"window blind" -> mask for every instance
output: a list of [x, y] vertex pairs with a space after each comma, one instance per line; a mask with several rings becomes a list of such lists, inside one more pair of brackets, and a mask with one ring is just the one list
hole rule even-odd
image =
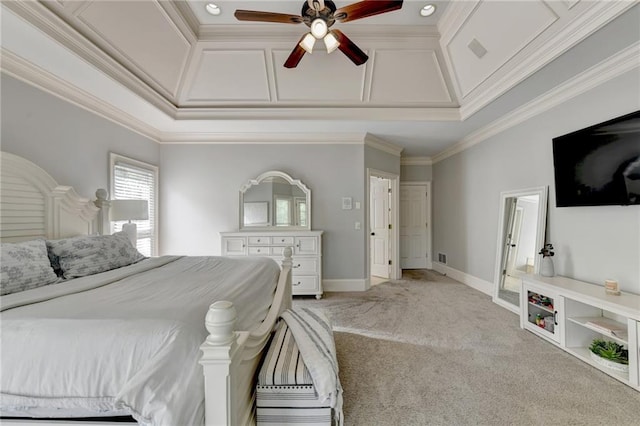
[[[112, 166], [112, 178], [111, 199], [142, 199], [147, 200], [149, 208], [149, 219], [131, 221], [137, 225], [137, 248], [143, 255], [148, 256], [156, 255], [157, 242], [156, 238], [157, 232], [156, 214], [157, 204], [157, 167], [113, 154], [111, 162]], [[113, 232], [119, 232], [125, 222], [113, 222]]]

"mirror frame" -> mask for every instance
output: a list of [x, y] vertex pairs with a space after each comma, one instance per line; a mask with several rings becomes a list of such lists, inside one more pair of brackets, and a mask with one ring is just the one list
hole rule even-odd
[[[520, 307], [499, 298], [500, 280], [501, 276], [502, 262], [504, 254], [504, 243], [506, 235], [505, 229], [506, 225], [506, 220], [505, 215], [506, 211], [505, 207], [507, 199], [516, 197], [537, 195], [539, 196], [538, 215], [536, 235], [536, 249], [541, 248], [545, 242], [548, 195], [548, 186], [544, 186], [525, 189], [500, 192], [500, 204], [498, 226], [498, 236], [496, 250], [496, 261], [494, 271], [494, 282], [493, 301], [497, 304], [506, 308], [518, 314], [520, 313]], [[538, 275], [540, 266], [537, 250], [534, 259], [534, 268], [533, 273]]]
[[[256, 179], [251, 179], [241, 187], [239, 194], [239, 230], [244, 231], [274, 231], [307, 230], [311, 230], [311, 190], [303, 183], [299, 179], [294, 179], [286, 173], [281, 171], [272, 170], [262, 173]], [[307, 209], [307, 226], [277, 226], [273, 225], [265, 226], [248, 226], [244, 225], [244, 194], [252, 187], [258, 185], [264, 180], [275, 177], [285, 179], [291, 185], [296, 186], [303, 191], [306, 197]], [[273, 204], [273, 200], [269, 200], [271, 207]]]

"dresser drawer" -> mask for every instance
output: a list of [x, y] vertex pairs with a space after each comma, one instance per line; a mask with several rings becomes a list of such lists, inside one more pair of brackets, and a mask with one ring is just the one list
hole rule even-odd
[[292, 267], [294, 276], [298, 274], [304, 275], [315, 274], [318, 272], [318, 259], [312, 258], [294, 258]]
[[318, 276], [294, 276], [292, 279], [292, 286], [293, 294], [299, 294], [305, 292], [315, 292], [319, 289], [318, 284]]
[[271, 237], [259, 236], [251, 236], [253, 237], [248, 237], [248, 241], [249, 245], [270, 245], [271, 243]]
[[248, 246], [248, 253], [249, 255], [258, 256], [267, 256], [271, 255], [271, 248], [269, 247], [254, 247], [250, 246], [249, 248]]
[[294, 237], [280, 236], [276, 236], [278, 237], [272, 237], [272, 243], [273, 245], [288, 246], [293, 246], [294, 244]]

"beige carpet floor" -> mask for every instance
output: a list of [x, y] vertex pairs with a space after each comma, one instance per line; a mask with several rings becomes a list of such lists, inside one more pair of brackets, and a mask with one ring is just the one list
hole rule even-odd
[[294, 298], [294, 305], [322, 308], [332, 320], [344, 394], [345, 425], [608, 425], [640, 425], [640, 393], [575, 358], [520, 327], [517, 316], [493, 303], [490, 297], [454, 280], [431, 271], [409, 271], [402, 279], [378, 285], [366, 292], [328, 293], [319, 301], [312, 298]]

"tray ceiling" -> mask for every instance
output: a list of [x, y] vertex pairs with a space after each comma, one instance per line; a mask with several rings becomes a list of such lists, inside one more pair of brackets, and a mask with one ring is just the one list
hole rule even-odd
[[[589, 35], [632, 6], [633, 2], [608, 2], [579, 0], [553, 1], [435, 1], [436, 13], [428, 18], [420, 17], [419, 10], [426, 1], [406, 0], [401, 10], [356, 21], [335, 24], [369, 55], [369, 62], [356, 68], [339, 50], [328, 55], [322, 48], [304, 56], [298, 68], [288, 69], [281, 66], [307, 27], [303, 25], [238, 22], [232, 16], [236, 8], [299, 14], [303, 1], [216, 1], [222, 12], [218, 17], [206, 14], [204, 1], [60, 1], [40, 2], [2, 2], [4, 6], [162, 112], [172, 121], [234, 119], [421, 121], [465, 121]], [[2, 51], [26, 59], [20, 43], [7, 42]], [[162, 131], [167, 130], [149, 120], [150, 126]], [[354, 1], [335, 1], [339, 8]], [[63, 80], [74, 85], [68, 75]]]

